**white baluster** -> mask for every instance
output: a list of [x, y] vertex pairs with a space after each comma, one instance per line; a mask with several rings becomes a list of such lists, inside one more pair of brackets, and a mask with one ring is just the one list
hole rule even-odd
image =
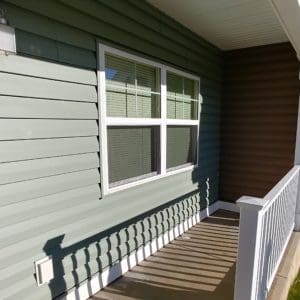
[[298, 185], [297, 190], [296, 206], [295, 221], [295, 231], [300, 231], [300, 187], [299, 180], [300, 182], [300, 178], [298, 175], [298, 179], [297, 184]]

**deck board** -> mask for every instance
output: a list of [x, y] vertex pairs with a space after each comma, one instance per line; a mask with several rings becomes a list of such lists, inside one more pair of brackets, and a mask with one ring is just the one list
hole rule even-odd
[[89, 299], [94, 300], [131, 300], [135, 299], [176, 300], [182, 299], [197, 300], [201, 299], [210, 300], [233, 300], [235, 268], [237, 251], [239, 215], [236, 213], [220, 210], [213, 215], [194, 226], [184, 234], [145, 260], [122, 277], [111, 284]]

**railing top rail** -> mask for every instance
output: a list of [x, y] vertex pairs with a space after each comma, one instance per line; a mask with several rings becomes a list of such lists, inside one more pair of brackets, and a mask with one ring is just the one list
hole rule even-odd
[[264, 198], [259, 198], [243, 196], [239, 199], [237, 203], [241, 208], [240, 228], [238, 256], [236, 272], [235, 293], [235, 300], [240, 300], [244, 299], [251, 300], [266, 299], [270, 288], [275, 276], [293, 230], [295, 222], [295, 213], [298, 197], [299, 179], [300, 165], [296, 165], [278, 182]]
[[266, 195], [265, 197], [261, 198], [259, 198], [244, 196], [239, 199], [237, 203], [240, 206], [246, 207], [245, 206], [254, 208], [257, 210], [267, 210], [268, 208], [277, 198], [290, 182], [294, 177], [300, 169], [300, 165], [295, 165]]
[[266, 209], [269, 205], [273, 204], [271, 203], [277, 199], [277, 198], [290, 182], [294, 177], [300, 169], [300, 165], [295, 165], [294, 167], [290, 169], [290, 170], [266, 195], [263, 199], [264, 200], [264, 204], [263, 208]]

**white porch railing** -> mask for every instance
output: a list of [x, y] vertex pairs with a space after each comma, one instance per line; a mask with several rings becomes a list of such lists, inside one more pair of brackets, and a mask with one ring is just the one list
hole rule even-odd
[[262, 300], [266, 299], [268, 293], [293, 230], [295, 222], [295, 213], [298, 194], [299, 176], [300, 166], [294, 166], [282, 179], [263, 199], [244, 196], [239, 199], [237, 203], [240, 208], [240, 231], [239, 238], [238, 257], [236, 269], [235, 292], [234, 300]]

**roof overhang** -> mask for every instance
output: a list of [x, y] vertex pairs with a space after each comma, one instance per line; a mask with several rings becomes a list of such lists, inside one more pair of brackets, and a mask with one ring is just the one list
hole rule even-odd
[[270, 0], [274, 10], [279, 20], [289, 39], [297, 53], [298, 58], [300, 61], [300, 0]]
[[218, 47], [223, 50], [230, 50], [284, 42], [291, 41], [297, 52], [299, 58], [300, 40], [300, 8], [299, 4], [300, 0], [220, 0], [216, 1], [208, 0], [148, 0], [149, 3], [153, 5], [197, 34]]

